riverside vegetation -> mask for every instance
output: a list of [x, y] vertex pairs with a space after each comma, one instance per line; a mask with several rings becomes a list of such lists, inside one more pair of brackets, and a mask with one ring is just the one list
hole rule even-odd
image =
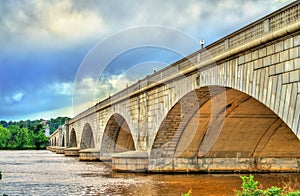
[[259, 182], [254, 180], [254, 176], [252, 175], [248, 176], [241, 176], [242, 182], [242, 187], [241, 185], [242, 190], [240, 190], [236, 191], [236, 196], [299, 196], [300, 194], [300, 190], [294, 191], [291, 187], [287, 187], [281, 188], [273, 186], [270, 188], [263, 190], [258, 188]]
[[[24, 121], [12, 122], [0, 121], [0, 149], [5, 150], [13, 150], [36, 149], [45, 149], [48, 143], [48, 138], [44, 134], [46, 121], [42, 119], [38, 120], [30, 121], [31, 120]], [[63, 124], [69, 118], [65, 117], [59, 117], [55, 119], [51, 119], [48, 123], [50, 126], [50, 134], [54, 132], [58, 127], [58, 126]]]

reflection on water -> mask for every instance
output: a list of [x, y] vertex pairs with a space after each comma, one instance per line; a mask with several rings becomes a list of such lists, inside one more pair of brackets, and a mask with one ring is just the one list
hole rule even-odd
[[[241, 185], [241, 181], [239, 175], [231, 174], [217, 174], [213, 175], [201, 174], [182, 174], [178, 175], [154, 174], [134, 174], [112, 173], [110, 165], [99, 162], [79, 162], [78, 158], [66, 157], [47, 151], [0, 151], [0, 169], [4, 177], [0, 182], [0, 196], [4, 193], [10, 195], [179, 195], [182, 193], [187, 193], [189, 189], [192, 189], [192, 195], [234, 195], [234, 190], [238, 189]], [[260, 181], [264, 189], [273, 185], [278, 186], [283, 186], [289, 182], [295, 188], [300, 189], [300, 174], [256, 174], [255, 179]]]

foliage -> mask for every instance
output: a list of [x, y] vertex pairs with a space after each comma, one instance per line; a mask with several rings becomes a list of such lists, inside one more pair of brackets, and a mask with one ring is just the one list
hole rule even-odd
[[[42, 129], [44, 129], [45, 120], [44, 119], [40, 119], [38, 120], [29, 120], [23, 121], [23, 120], [16, 122], [11, 121], [7, 122], [3, 120], [0, 121], [0, 125], [1, 125], [5, 128], [7, 128], [13, 125], [17, 126], [21, 128], [25, 128], [32, 131], [36, 134]], [[49, 123], [50, 130], [50, 134], [52, 134], [59, 126], [64, 124], [66, 120], [67, 120], [71, 119], [67, 117], [58, 117], [54, 119], [52, 118], [49, 120], [47, 120], [48, 125]]]
[[26, 149], [38, 149], [45, 148], [48, 142], [48, 138], [44, 135], [44, 132], [41, 128], [36, 134], [35, 131], [29, 130], [26, 128], [22, 128], [16, 125], [12, 125], [7, 128], [5, 128], [0, 125], [0, 149], [17, 149], [21, 150]]
[[57, 117], [56, 119], [52, 119], [51, 117], [50, 121], [48, 121], [50, 129], [50, 134], [51, 134], [61, 125], [65, 124], [65, 121], [71, 119], [67, 117]]
[[191, 196], [192, 190], [191, 189], [187, 192], [189, 193], [183, 194], [180, 195], [182, 196]]
[[0, 127], [0, 149], [5, 149], [7, 147], [11, 137], [11, 133], [8, 129], [1, 126]]
[[285, 189], [287, 188], [281, 188], [272, 186], [272, 187], [265, 190], [262, 190], [258, 188], [258, 186], [259, 182], [254, 180], [254, 176], [252, 175], [248, 176], [241, 176], [242, 182], [242, 190], [240, 190], [236, 191], [236, 195], [239, 196], [259, 196], [263, 195], [268, 196], [299, 196], [300, 194], [300, 190], [293, 192], [289, 192]]
[[[48, 142], [48, 138], [44, 134], [45, 129], [46, 121], [42, 119], [37, 120], [30, 120], [14, 122], [10, 121], [8, 122], [4, 121], [0, 121], [0, 149], [41, 149], [45, 148]], [[66, 120], [71, 119], [67, 117], [59, 117], [55, 119], [50, 119], [47, 123], [49, 124], [50, 130], [51, 135], [59, 126], [64, 124]]]
[[2, 178], [2, 174], [0, 170], [0, 181]]
[[241, 176], [242, 182], [242, 191], [237, 191], [236, 195], [247, 196], [257, 196], [261, 195], [262, 191], [263, 190], [258, 189], [258, 185], [259, 183], [258, 181], [254, 181], [254, 176], [252, 175], [248, 176], [250, 177], [245, 176]]
[[48, 138], [44, 135], [44, 131], [42, 130], [40, 130], [37, 134], [33, 134], [33, 135], [32, 139], [34, 144], [36, 148], [37, 149], [41, 149], [42, 146], [43, 148], [47, 145], [48, 141]]

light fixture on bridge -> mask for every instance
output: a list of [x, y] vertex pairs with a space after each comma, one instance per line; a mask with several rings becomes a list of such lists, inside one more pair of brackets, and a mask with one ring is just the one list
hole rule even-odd
[[155, 74], [157, 70], [155, 66], [153, 67], [153, 71]]
[[200, 41], [201, 49], [205, 48], [204, 47], [204, 41], [203, 37]]

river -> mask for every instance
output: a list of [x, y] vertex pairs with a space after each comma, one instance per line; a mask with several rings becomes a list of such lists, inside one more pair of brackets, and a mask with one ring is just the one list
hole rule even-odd
[[[100, 162], [79, 162], [77, 158], [60, 155], [47, 151], [0, 151], [0, 169], [4, 178], [0, 182], [0, 195], [6, 194], [11, 195], [107, 195], [172, 195], [177, 196], [187, 192], [192, 188], [192, 196], [201, 195], [234, 195], [234, 191], [241, 186], [241, 180], [238, 174], [178, 174], [174, 175], [170, 174], [136, 174], [112, 173], [110, 165]], [[273, 185], [282, 187], [287, 184], [296, 189], [300, 189], [300, 174], [256, 174], [254, 178], [261, 183], [264, 189]]]

